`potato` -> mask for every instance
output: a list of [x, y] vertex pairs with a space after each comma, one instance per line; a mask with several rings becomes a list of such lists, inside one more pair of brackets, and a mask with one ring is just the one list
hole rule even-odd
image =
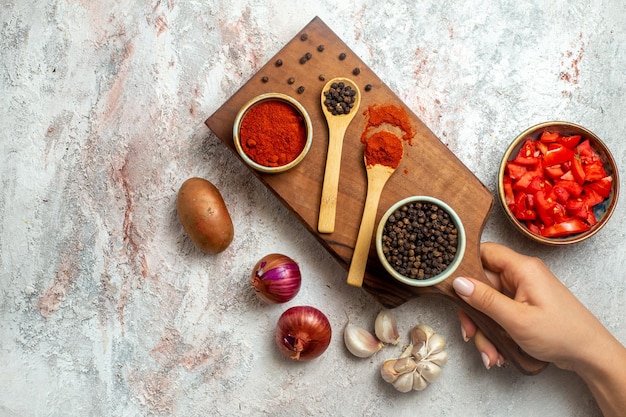
[[201, 178], [190, 178], [183, 183], [179, 191], [177, 201], [177, 211], [180, 222], [194, 244], [202, 251], [211, 254], [216, 254], [225, 250], [233, 240], [234, 234], [233, 224], [225, 203], [218, 189], [210, 182]]

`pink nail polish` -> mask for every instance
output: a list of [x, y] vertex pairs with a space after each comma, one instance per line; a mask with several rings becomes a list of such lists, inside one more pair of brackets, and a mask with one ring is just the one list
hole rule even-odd
[[491, 369], [490, 360], [487, 354], [483, 352], [481, 352], [481, 357], [484, 365], [487, 370]]
[[461, 330], [462, 336], [464, 341], [467, 342], [469, 341], [469, 337], [468, 339], [467, 334], [464, 327], [462, 326], [461, 325]]
[[466, 278], [458, 277], [453, 280], [453, 287], [458, 294], [467, 297], [471, 296], [474, 290], [474, 285], [471, 281]]

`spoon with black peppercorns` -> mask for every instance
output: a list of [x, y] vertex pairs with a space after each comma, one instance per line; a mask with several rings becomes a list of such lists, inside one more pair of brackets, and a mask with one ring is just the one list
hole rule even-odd
[[322, 109], [328, 124], [329, 132], [329, 141], [327, 155], [318, 222], [318, 232], [323, 233], [330, 233], [334, 232], [339, 177], [344, 136], [348, 127], [358, 110], [361, 98], [359, 89], [353, 81], [347, 78], [338, 77], [330, 80], [322, 89], [321, 100]]

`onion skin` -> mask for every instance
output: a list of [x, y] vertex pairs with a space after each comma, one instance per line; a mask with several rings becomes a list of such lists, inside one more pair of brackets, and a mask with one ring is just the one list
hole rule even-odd
[[331, 326], [327, 318], [322, 312], [315, 308], [310, 306], [296, 306], [290, 308], [283, 313], [279, 319], [276, 328], [275, 337], [275, 341], [280, 351], [289, 358], [299, 361], [308, 361], [319, 357], [329, 346], [332, 335], [332, 331]]
[[258, 297], [267, 302], [274, 304], [283, 303], [289, 301], [295, 297], [299, 291], [301, 286], [301, 274], [298, 264], [292, 259], [285, 255], [279, 254], [271, 254], [264, 256], [254, 267], [250, 279]]

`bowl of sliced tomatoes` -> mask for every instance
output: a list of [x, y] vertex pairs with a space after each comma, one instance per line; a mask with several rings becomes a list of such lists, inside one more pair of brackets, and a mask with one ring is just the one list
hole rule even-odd
[[619, 177], [615, 160], [604, 142], [591, 131], [574, 123], [559, 121], [550, 121], [533, 126], [518, 135], [505, 152], [498, 174], [498, 192], [504, 211], [515, 227], [525, 235], [538, 242], [553, 245], [566, 245], [580, 242], [593, 236], [607, 223], [615, 208], [619, 193]]

